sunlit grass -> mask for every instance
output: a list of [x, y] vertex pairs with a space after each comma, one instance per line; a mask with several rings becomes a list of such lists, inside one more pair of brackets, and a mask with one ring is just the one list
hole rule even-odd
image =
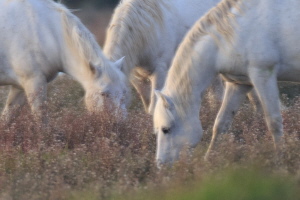
[[300, 198], [299, 188], [296, 183], [288, 178], [277, 175], [272, 176], [253, 169], [238, 169], [234, 170], [224, 170], [215, 174], [207, 176], [204, 176], [203, 180], [175, 186], [165, 187], [163, 190], [158, 188], [156, 190], [146, 191], [120, 197], [117, 199], [140, 200], [140, 199], [147, 200], [154, 200], [158, 199], [171, 200], [227, 200], [266, 200], [270, 199], [275, 200], [295, 200]]

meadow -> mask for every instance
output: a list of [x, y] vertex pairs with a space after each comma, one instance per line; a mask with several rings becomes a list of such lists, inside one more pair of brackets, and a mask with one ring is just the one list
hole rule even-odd
[[[296, 200], [300, 198], [300, 86], [291, 84], [279, 84], [280, 88], [283, 107], [282, 113], [284, 120], [284, 143], [278, 152], [274, 151], [272, 138], [266, 129], [263, 114], [246, 101], [237, 114], [228, 133], [220, 136], [216, 148], [208, 161], [204, 161], [203, 157], [210, 141], [213, 123], [220, 104], [208, 95], [204, 96], [200, 117], [204, 131], [203, 139], [194, 150], [193, 154], [183, 152], [179, 161], [175, 163], [172, 167], [168, 166], [158, 170], [154, 161], [155, 155], [155, 137], [152, 133], [152, 121], [151, 116], [145, 114], [140, 101], [135, 94], [128, 118], [120, 123], [108, 110], [101, 113], [90, 114], [86, 112], [82, 98], [84, 93], [81, 87], [74, 81], [65, 75], [61, 75], [49, 85], [49, 91], [48, 114], [49, 122], [46, 129], [34, 122], [28, 106], [24, 106], [21, 112], [10, 126], [0, 121], [0, 200], [43, 200], [47, 199], [52, 200], [152, 200], [156, 199], [169, 200], [258, 200]], [[95, 35], [99, 44], [103, 44], [105, 29], [112, 11], [107, 10], [102, 12], [90, 11], [76, 13]], [[7, 87], [1, 87], [0, 106], [3, 107], [7, 93]]]

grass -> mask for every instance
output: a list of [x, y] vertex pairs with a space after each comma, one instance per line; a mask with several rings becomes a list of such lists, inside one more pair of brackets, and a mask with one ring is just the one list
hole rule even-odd
[[217, 148], [208, 162], [202, 160], [210, 140], [213, 120], [220, 105], [205, 96], [200, 117], [205, 130], [203, 139], [192, 155], [183, 154], [178, 162], [171, 168], [157, 169], [154, 162], [155, 152], [155, 137], [152, 133], [152, 126], [151, 117], [144, 113], [141, 107], [132, 109], [125, 121], [117, 123], [116, 119], [106, 112], [99, 114], [86, 114], [82, 100], [83, 90], [72, 80], [65, 77], [60, 77], [49, 86], [49, 125], [47, 129], [43, 129], [33, 122], [28, 106], [24, 107], [21, 115], [16, 118], [14, 123], [10, 126], [0, 123], [0, 199], [53, 199], [57, 200], [90, 199], [118, 200], [135, 199], [175, 199], [204, 199], [292, 199], [299, 199], [300, 165], [299, 125], [300, 113], [300, 99], [295, 97], [290, 105], [282, 112], [284, 119], [285, 144], [278, 155], [273, 149], [273, 143], [265, 127], [262, 114], [254, 112], [251, 104], [245, 103], [237, 114], [229, 133], [220, 137]]
[[279, 176], [270, 176], [253, 170], [234, 170], [225, 170], [220, 173], [205, 177], [201, 182], [195, 182], [184, 185], [166, 189], [168, 192], [160, 190], [141, 194], [128, 197], [121, 197], [118, 199], [122, 199], [141, 200], [139, 199], [148, 200], [160, 199], [169, 200], [228, 200], [226, 199], [235, 200], [267, 200], [265, 199], [280, 200], [284, 199], [291, 200], [299, 199], [299, 192], [293, 181]]

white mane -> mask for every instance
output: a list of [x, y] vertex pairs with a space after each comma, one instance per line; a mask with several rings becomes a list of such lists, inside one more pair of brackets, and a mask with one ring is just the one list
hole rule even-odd
[[94, 35], [82, 24], [80, 20], [61, 4], [57, 3], [53, 3], [57, 9], [61, 12], [62, 20], [65, 28], [64, 36], [68, 46], [78, 55], [87, 66], [91, 62], [96, 65], [99, 65], [104, 68], [110, 68], [107, 65], [109, 62], [105, 56], [103, 55], [102, 51], [99, 46], [95, 39]]
[[155, 40], [154, 34], [149, 31], [154, 29], [158, 26], [163, 29], [163, 13], [162, 8], [166, 6], [165, 0], [127, 0], [125, 1], [123, 0], [116, 9], [107, 31], [107, 38], [104, 47], [104, 52], [106, 56], [110, 59], [114, 61], [122, 57], [124, 53], [129, 54], [125, 58], [126, 65], [124, 71], [128, 75], [130, 72], [132, 66], [135, 66], [136, 62], [136, 57], [140, 54], [140, 50], [149, 45], [153, 41]]
[[219, 34], [223, 37], [230, 43], [234, 33], [233, 26], [233, 20], [235, 15], [231, 12], [232, 8], [237, 8], [239, 11], [239, 2], [242, 0], [222, 0], [217, 6], [213, 8], [205, 15], [199, 20], [196, 23], [193, 27], [188, 33], [179, 47], [174, 58], [172, 65], [168, 73], [167, 80], [166, 78], [165, 88], [173, 88], [177, 90], [180, 94], [173, 99], [176, 105], [181, 106], [177, 109], [180, 115], [184, 116], [185, 112], [185, 108], [189, 102], [191, 96], [191, 80], [190, 78], [191, 74], [196, 74], [196, 69], [198, 66], [198, 61], [196, 60], [197, 56], [195, 50], [195, 46], [201, 37], [205, 35], [210, 35], [216, 42], [218, 45], [218, 38], [212, 30], [211, 27], [214, 26]]

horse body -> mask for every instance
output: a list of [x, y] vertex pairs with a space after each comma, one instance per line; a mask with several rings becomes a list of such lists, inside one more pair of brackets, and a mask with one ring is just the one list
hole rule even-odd
[[281, 141], [282, 133], [282, 118], [280, 114], [280, 105], [277, 81], [293, 81], [300, 82], [300, 50], [298, 37], [300, 33], [299, 23], [300, 15], [297, 11], [300, 7], [300, 2], [295, 0], [287, 1], [277, 1], [267, 0], [263, 1], [255, 0], [248, 1], [242, 0], [223, 0], [196, 23], [179, 47], [168, 74], [166, 82], [161, 92], [157, 92], [157, 102], [154, 113], [154, 128], [157, 135], [157, 152], [156, 158], [158, 163], [171, 162], [177, 159], [181, 150], [184, 146], [193, 147], [199, 142], [202, 136], [202, 128], [198, 119], [200, 107], [201, 95], [210, 84], [214, 77], [221, 74], [226, 81], [225, 95], [214, 125], [212, 139], [206, 156], [208, 156], [218, 134], [226, 132], [234, 115], [250, 90], [254, 88], [260, 100], [266, 117], [266, 122], [276, 144]]
[[54, 78], [58, 72], [64, 72], [72, 76], [82, 85], [86, 92], [85, 100], [89, 110], [97, 109], [102, 102], [97, 99], [102, 88], [102, 82], [99, 78], [100, 74], [99, 68], [105, 66], [106, 63], [114, 65], [104, 57], [100, 48], [96, 42], [93, 36], [84, 26], [77, 17], [72, 14], [69, 10], [62, 5], [49, 0], [42, 1], [36, 0], [11, 0], [13, 1], [0, 1], [0, 28], [1, 32], [0, 47], [0, 58], [1, 62], [0, 71], [0, 85], [11, 85], [10, 92], [3, 113], [11, 117], [11, 112], [13, 107], [19, 107], [24, 104], [27, 97], [34, 113], [41, 117], [43, 116], [41, 108], [46, 98], [46, 84]]
[[[289, 1], [289, 3], [281, 2], [275, 5], [271, 2], [267, 1], [259, 2], [259, 6], [252, 6], [258, 2], [251, 1], [243, 3], [241, 16], [236, 16], [235, 19], [238, 26], [235, 30], [234, 36], [234, 41], [231, 48], [227, 49], [227, 51], [218, 54], [219, 62], [216, 67], [218, 68], [220, 73], [229, 80], [246, 84], [251, 82], [249, 73], [256, 65], [259, 70], [266, 70], [271, 72], [271, 68], [276, 65], [274, 73], [276, 72], [278, 81], [299, 81], [299, 66], [300, 60], [299, 56], [300, 50], [297, 43], [297, 34], [300, 29], [296, 28], [295, 25], [300, 18], [300, 14], [295, 11], [286, 12], [292, 5], [297, 6], [299, 4], [295, 1]], [[243, 17], [243, 15], [252, 16], [260, 16], [253, 19], [250, 17]], [[257, 27], [253, 25], [253, 20], [256, 20]], [[263, 32], [261, 27], [265, 27]], [[278, 26], [278, 29], [273, 28]], [[227, 46], [229, 44], [223, 44]], [[226, 43], [225, 39], [223, 42]], [[256, 9], [258, 7], [261, 9]]]
[[[22, 78], [28, 79], [28, 77], [33, 76], [37, 73], [42, 74], [46, 79], [50, 79], [59, 71], [63, 71], [58, 67], [60, 67], [62, 48], [54, 44], [62, 44], [63, 42], [61, 37], [53, 37], [62, 31], [59, 26], [53, 26], [51, 18], [59, 19], [59, 13], [55, 12], [43, 13], [45, 9], [49, 9], [46, 4], [34, 3], [30, 1], [12, 1], [9, 3], [6, 1], [1, 1], [1, 6], [2, 10], [0, 14], [1, 32], [1, 39], [0, 43], [1, 47], [0, 53], [1, 57], [1, 66], [2, 70], [0, 82], [1, 84], [14, 85], [21, 88], [22, 86]], [[40, 56], [28, 56], [31, 54]], [[45, 63], [40, 65], [41, 61]], [[57, 60], [51, 58], [59, 58]], [[51, 68], [47, 67], [51, 64]], [[36, 40], [33, 42], [33, 37]]]
[[[104, 47], [104, 53], [110, 60], [116, 60], [124, 56], [125, 61], [121, 70], [127, 78], [126, 83], [120, 81], [119, 85], [128, 85], [131, 72], [135, 71], [130, 80], [140, 95], [143, 101], [145, 109], [151, 113], [153, 109], [154, 101], [154, 89], [160, 89], [164, 83], [165, 77], [173, 57], [180, 42], [188, 30], [194, 23], [201, 16], [210, 8], [217, 4], [218, 0], [203, 1], [189, 0], [177, 0], [173, 1], [165, 0], [148, 0], [144, 1], [134, 0], [122, 1], [116, 9], [107, 32], [107, 38]], [[151, 96], [148, 91], [144, 91], [146, 78], [151, 81]], [[113, 69], [113, 71], [119, 71], [119, 69]]]

